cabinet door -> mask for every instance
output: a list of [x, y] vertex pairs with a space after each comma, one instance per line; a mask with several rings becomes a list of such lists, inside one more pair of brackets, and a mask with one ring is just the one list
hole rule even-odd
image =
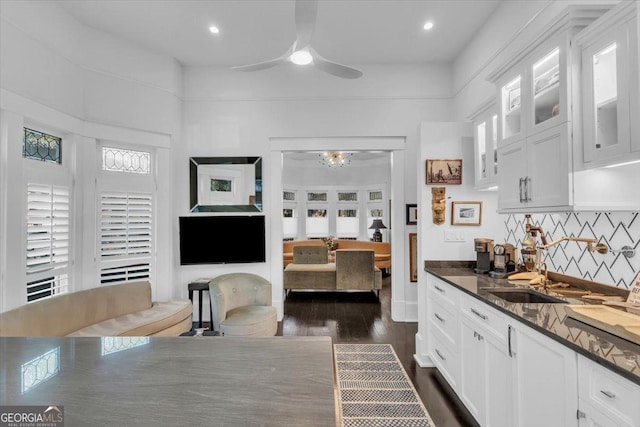
[[497, 153], [498, 131], [498, 115], [494, 106], [484, 113], [474, 121], [475, 143], [474, 151], [475, 167], [475, 189], [488, 189], [497, 185]]
[[524, 140], [520, 140], [510, 145], [498, 148], [498, 166], [500, 171], [498, 175], [498, 204], [500, 209], [519, 208], [525, 207], [524, 200], [524, 179], [527, 174], [527, 165]]
[[561, 49], [559, 43], [555, 40], [550, 40], [537, 50], [538, 54], [533, 57], [529, 71], [531, 79], [527, 88], [527, 100], [530, 104], [527, 120], [527, 136], [552, 127], [567, 120], [567, 79], [566, 48]]
[[485, 415], [486, 427], [509, 427], [513, 425], [513, 401], [511, 360], [504, 340], [498, 339], [489, 333], [485, 336], [486, 340], [486, 396], [487, 398]]
[[480, 333], [481, 329], [477, 328], [476, 321], [469, 320], [464, 313], [461, 317], [461, 331], [460, 346], [461, 368], [460, 390], [459, 396], [467, 409], [481, 425], [485, 425], [485, 386], [487, 379], [485, 369], [486, 358], [485, 351], [485, 342], [484, 333]]
[[629, 94], [628, 64], [629, 54], [627, 39], [627, 26], [620, 26], [612, 29], [603, 35], [595, 42], [585, 47], [582, 53], [583, 68], [584, 118], [584, 163], [606, 164], [607, 159], [616, 158], [630, 151]]
[[567, 122], [528, 138], [526, 144], [527, 167], [525, 196], [528, 207], [546, 207], [567, 206], [571, 204], [570, 181], [573, 177], [570, 173], [569, 156], [570, 137]]
[[499, 125], [498, 146], [508, 145], [523, 137], [525, 131], [524, 118], [526, 114], [527, 105], [522, 103], [524, 86], [523, 85], [526, 78], [524, 69], [516, 71], [505, 78], [497, 85], [498, 89], [498, 94], [499, 114], [498, 121]]
[[577, 364], [575, 352], [564, 346], [521, 324], [516, 324], [514, 328], [515, 332], [512, 336], [514, 371], [515, 425], [519, 427], [538, 427], [543, 426], [566, 427], [574, 427], [578, 425], [576, 413], [578, 407], [577, 386]]
[[578, 415], [579, 419], [579, 427], [620, 427], [619, 423], [611, 419], [597, 410], [591, 405], [585, 401], [581, 399], [579, 401], [580, 411]]

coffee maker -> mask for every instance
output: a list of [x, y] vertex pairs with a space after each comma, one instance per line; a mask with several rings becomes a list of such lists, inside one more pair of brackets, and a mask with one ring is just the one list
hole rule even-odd
[[489, 272], [492, 268], [494, 258], [493, 245], [493, 240], [486, 238], [474, 238], [474, 248], [477, 254], [477, 258], [476, 267], [474, 270], [477, 274], [483, 274]]
[[515, 263], [516, 251], [514, 245], [507, 243], [495, 244], [493, 249], [494, 257], [494, 269], [488, 273], [493, 278], [503, 278], [507, 276], [507, 273], [515, 271]]

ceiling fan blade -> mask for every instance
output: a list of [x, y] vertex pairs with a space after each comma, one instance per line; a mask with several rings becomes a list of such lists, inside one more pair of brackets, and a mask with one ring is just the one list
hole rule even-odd
[[309, 47], [310, 51], [313, 57], [313, 63], [315, 67], [321, 70], [333, 75], [341, 78], [354, 79], [361, 77], [363, 74], [361, 71], [351, 67], [327, 60], [316, 52], [313, 48]]
[[281, 58], [274, 59], [257, 63], [244, 65], [240, 66], [236, 66], [232, 67], [233, 70], [242, 71], [257, 71], [267, 69], [278, 65], [287, 61]]
[[295, 4], [296, 44], [297, 48], [303, 48], [310, 44], [315, 29], [318, 3], [318, 0], [297, 0]]
[[257, 63], [238, 66], [230, 67], [234, 70], [239, 71], [257, 71], [266, 69], [274, 67], [278, 65], [286, 63], [293, 52], [295, 42], [287, 51], [277, 58]]

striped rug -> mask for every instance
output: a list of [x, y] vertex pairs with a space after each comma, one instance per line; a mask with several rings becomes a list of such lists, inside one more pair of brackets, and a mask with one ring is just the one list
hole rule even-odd
[[390, 344], [334, 344], [334, 359], [336, 368], [341, 422], [342, 427], [436, 427]]

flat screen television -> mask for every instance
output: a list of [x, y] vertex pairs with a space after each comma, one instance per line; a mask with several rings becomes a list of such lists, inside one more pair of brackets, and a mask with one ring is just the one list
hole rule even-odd
[[180, 248], [180, 265], [242, 263], [256, 263], [265, 262], [265, 216], [188, 216], [179, 218]]

